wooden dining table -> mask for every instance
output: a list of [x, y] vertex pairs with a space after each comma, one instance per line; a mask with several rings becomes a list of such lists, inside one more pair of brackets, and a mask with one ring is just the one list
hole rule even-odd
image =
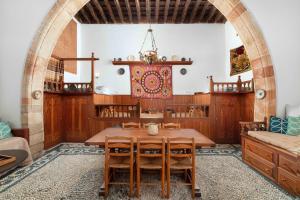
[[207, 137], [196, 130], [194, 129], [159, 129], [159, 130], [158, 134], [154, 136], [150, 136], [148, 133], [148, 129], [144, 128], [106, 128], [92, 137], [86, 141], [85, 140], [85, 145], [95, 145], [100, 147], [104, 147], [105, 145], [105, 137], [108, 136], [122, 136], [131, 137], [133, 138], [135, 145], [138, 137], [154, 137], [152, 138], [159, 137], [168, 138], [183, 137], [187, 137], [194, 138], [195, 142], [196, 148], [207, 147], [211, 147], [215, 146], [215, 143]]
[[[154, 136], [150, 136], [148, 133], [148, 129], [144, 128], [106, 128], [92, 137], [86, 141], [85, 140], [85, 145], [89, 146], [90, 145], [95, 145], [104, 148], [105, 146], [105, 140], [106, 136], [121, 136], [132, 137], [135, 145], [136, 145], [138, 136], [139, 137], [151, 137], [155, 138], [159, 137], [168, 138], [183, 137], [187, 137], [194, 138], [195, 140], [195, 144], [196, 148], [209, 147], [214, 147], [215, 143], [207, 137], [196, 130], [194, 129], [159, 129], [159, 130], [158, 134]], [[103, 183], [100, 188], [99, 194], [100, 196], [104, 196], [105, 187], [104, 180]], [[198, 187], [196, 183], [195, 190], [195, 195], [198, 197], [202, 196], [201, 195], [200, 188]]]

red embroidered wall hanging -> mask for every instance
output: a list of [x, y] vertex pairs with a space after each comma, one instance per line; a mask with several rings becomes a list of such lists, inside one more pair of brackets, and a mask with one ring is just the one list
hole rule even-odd
[[131, 90], [131, 94], [133, 97], [144, 98], [157, 98], [166, 99], [172, 97], [172, 66], [158, 65], [130, 65]]

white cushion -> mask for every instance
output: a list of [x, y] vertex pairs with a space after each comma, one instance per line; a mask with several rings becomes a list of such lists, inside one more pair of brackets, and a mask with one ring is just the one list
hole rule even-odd
[[300, 115], [300, 105], [286, 105], [286, 117], [299, 117]]
[[277, 133], [270, 132], [264, 131], [248, 131], [248, 135], [249, 135], [257, 139], [262, 141], [273, 145], [284, 149], [289, 151], [297, 155], [300, 155], [300, 135], [298, 136], [294, 136]]

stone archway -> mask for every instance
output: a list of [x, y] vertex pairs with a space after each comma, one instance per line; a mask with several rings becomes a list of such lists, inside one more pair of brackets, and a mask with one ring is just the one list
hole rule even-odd
[[[43, 84], [46, 72], [48, 61], [55, 46], [56, 42], [63, 31], [72, 18], [89, 0], [57, 0], [57, 1], [44, 20], [36, 35], [28, 53], [24, 71], [22, 93], [22, 107], [21, 111], [22, 123], [22, 127], [30, 127], [30, 141], [32, 153], [36, 156], [42, 151], [44, 146], [43, 113], [43, 98], [35, 99], [32, 94], [36, 91], [43, 91]], [[262, 120], [266, 116], [274, 115], [276, 108], [276, 93], [274, 72], [270, 55], [266, 43], [260, 30], [252, 18], [251, 15], [239, 0], [209, 0], [227, 19], [235, 28], [245, 46], [253, 67], [254, 84], [256, 89], [262, 89], [266, 90], [266, 97], [262, 100], [256, 100], [254, 116], [255, 120]]]

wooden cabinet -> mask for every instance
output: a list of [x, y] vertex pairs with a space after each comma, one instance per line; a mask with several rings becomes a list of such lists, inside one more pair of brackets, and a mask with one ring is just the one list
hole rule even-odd
[[92, 97], [91, 95], [80, 95], [82, 96], [67, 95], [48, 93], [44, 93], [44, 143], [45, 149], [52, 147], [62, 142], [82, 142], [89, 138], [90, 136], [88, 118], [94, 115]]
[[210, 139], [217, 143], [230, 144], [235, 144], [240, 143], [240, 132], [239, 121], [253, 121], [254, 99], [254, 93], [220, 93], [222, 94], [214, 93], [211, 94], [200, 94], [195, 96], [195, 101], [200, 102], [204, 102], [209, 103], [210, 107], [209, 109], [210, 131]]
[[243, 161], [267, 177], [292, 194], [296, 196], [300, 196], [300, 159], [299, 155], [293, 154], [287, 151], [282, 149], [263, 142], [246, 135], [242, 135], [242, 143]]
[[88, 118], [92, 116], [93, 112], [93, 109], [92, 96], [67, 96], [63, 98], [64, 118], [63, 122], [64, 128], [64, 138], [66, 142], [82, 142], [89, 138], [89, 128], [88, 124], [89, 124]]
[[62, 96], [58, 94], [45, 93], [44, 96], [44, 143], [45, 149], [47, 149], [58, 144], [62, 142], [63, 136], [63, 130], [62, 123], [63, 117], [62, 112], [63, 114], [62, 107]]
[[214, 102], [215, 114], [214, 112], [215, 117], [210, 120], [213, 120], [215, 134], [214, 135], [215, 142], [220, 143], [230, 143], [232, 144], [239, 143], [239, 132], [240, 110], [240, 104], [239, 100], [240, 100], [239, 96], [235, 95], [214, 95]]

